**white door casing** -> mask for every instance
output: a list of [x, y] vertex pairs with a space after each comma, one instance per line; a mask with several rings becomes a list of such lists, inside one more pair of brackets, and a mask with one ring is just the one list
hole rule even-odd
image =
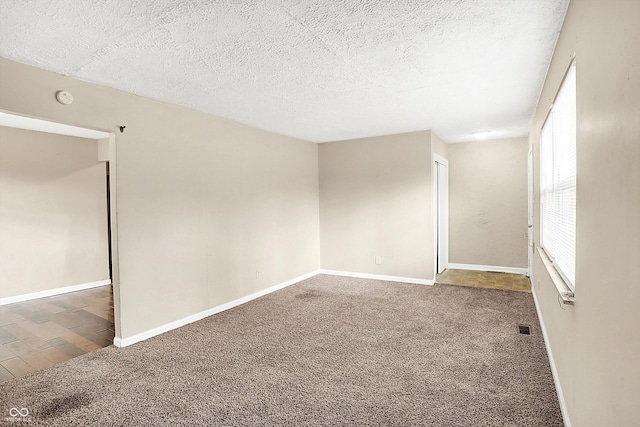
[[533, 157], [533, 146], [530, 146], [528, 153], [528, 219], [527, 223], [528, 255], [528, 275], [530, 279], [532, 277], [533, 261], [534, 252], [533, 233], [534, 211], [534, 202], [533, 198], [534, 190], [534, 181], [533, 170], [534, 166]]
[[448, 164], [447, 160], [438, 155], [434, 154], [434, 184], [435, 195], [434, 199], [435, 205], [435, 243], [436, 252], [435, 257], [436, 274], [440, 274], [447, 268], [448, 260], [449, 227], [448, 222]]

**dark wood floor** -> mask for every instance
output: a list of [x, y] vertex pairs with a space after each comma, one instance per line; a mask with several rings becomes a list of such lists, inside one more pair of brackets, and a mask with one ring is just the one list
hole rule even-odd
[[112, 344], [114, 336], [113, 301], [112, 287], [108, 285], [87, 290], [13, 304], [0, 306], [0, 382], [6, 381], [69, 359]]

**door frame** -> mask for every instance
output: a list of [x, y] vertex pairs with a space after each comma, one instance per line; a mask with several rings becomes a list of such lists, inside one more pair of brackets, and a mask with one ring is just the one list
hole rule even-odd
[[[448, 160], [437, 154], [433, 153], [432, 171], [433, 189], [433, 198], [434, 208], [433, 212], [434, 224], [434, 282], [437, 278], [438, 273], [438, 267], [443, 264], [445, 269], [448, 264], [449, 244], [448, 221]], [[447, 168], [447, 178], [444, 182], [440, 182], [438, 175], [439, 164]], [[440, 204], [440, 194], [443, 189], [446, 193], [445, 205]], [[445, 221], [444, 228], [448, 231], [444, 233], [440, 233], [440, 223], [441, 219]], [[445, 253], [444, 262], [439, 264], [441, 248]]]
[[534, 156], [533, 145], [530, 145], [528, 152], [528, 207], [527, 227], [528, 263], [528, 276], [532, 282], [534, 249], [534, 236], [533, 232], [534, 216]]

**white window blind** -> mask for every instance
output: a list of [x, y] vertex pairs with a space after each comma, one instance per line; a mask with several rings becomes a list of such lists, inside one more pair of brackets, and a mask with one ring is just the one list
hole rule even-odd
[[542, 246], [553, 261], [556, 268], [571, 288], [575, 290], [576, 215], [576, 68], [574, 62], [571, 66], [560, 89], [550, 114], [542, 129], [541, 138], [541, 192], [542, 214]]

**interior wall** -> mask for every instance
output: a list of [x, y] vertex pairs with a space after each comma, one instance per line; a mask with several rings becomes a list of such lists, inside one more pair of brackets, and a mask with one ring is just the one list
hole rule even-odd
[[[278, 135], [207, 115], [51, 73], [5, 59], [0, 59], [0, 108], [49, 120], [116, 133], [119, 277], [121, 338], [127, 338], [319, 269], [318, 144]], [[65, 107], [54, 100], [55, 91], [70, 90], [76, 101]], [[126, 126], [124, 134], [117, 130], [121, 124]]]
[[431, 149], [432, 155], [437, 154], [446, 159], [448, 159], [448, 148], [449, 144], [447, 143], [433, 131], [431, 131]]
[[75, 285], [85, 284], [109, 279], [106, 186], [106, 165], [98, 162], [98, 141], [0, 126], [0, 236], [0, 299]]
[[518, 268], [527, 268], [528, 263], [527, 246], [527, 168], [528, 138], [511, 139], [490, 140], [451, 144], [448, 147], [449, 173], [449, 237], [449, 261], [453, 263]]
[[[535, 176], [539, 177], [540, 130], [574, 53], [577, 65], [577, 237], [575, 306], [558, 305], [558, 294], [538, 253], [534, 258], [533, 290], [546, 331], [569, 420], [572, 426], [629, 426], [638, 424], [638, 402], [640, 398], [640, 331], [637, 327], [640, 290], [637, 279], [640, 275], [640, 152], [640, 111], [638, 101], [640, 97], [640, 49], [640, 27], [637, 23], [640, 12], [640, 2], [624, 0], [599, 1], [573, 0], [570, 5], [534, 118], [530, 135], [535, 155]], [[540, 245], [540, 185], [535, 178], [535, 243]]]
[[[433, 223], [431, 183], [431, 131], [410, 133], [319, 144], [320, 191], [321, 265], [323, 269], [431, 280], [433, 276]], [[382, 259], [381, 265], [375, 262], [378, 256]]]

